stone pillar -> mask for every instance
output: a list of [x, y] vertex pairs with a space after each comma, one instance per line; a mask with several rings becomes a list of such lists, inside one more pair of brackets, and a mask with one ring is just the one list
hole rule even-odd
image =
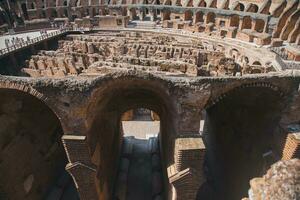
[[142, 9], [140, 9], [139, 12], [139, 18], [141, 21], [144, 20], [145, 16], [145, 11]]
[[282, 160], [288, 160], [299, 157], [300, 155], [300, 132], [296, 132], [298, 133], [289, 133], [287, 136], [285, 144], [283, 149], [282, 156]]
[[168, 173], [169, 181], [175, 189], [176, 193], [176, 200], [180, 200], [195, 199], [199, 188], [206, 180], [204, 174], [204, 164], [205, 146], [201, 137], [199, 133], [201, 116], [201, 109], [195, 106], [182, 105], [179, 124], [179, 131], [180, 135], [178, 137], [175, 141], [175, 148], [174, 157], [175, 163], [167, 169]]
[[263, 33], [268, 33], [268, 19], [263, 22], [265, 22], [264, 26]]
[[257, 20], [255, 19], [252, 20], [251, 30], [255, 31]]
[[69, 163], [67, 164], [66, 169], [69, 172], [73, 179], [79, 194], [81, 200], [97, 200], [98, 198], [96, 187], [96, 167], [91, 161], [87, 143], [86, 136], [68, 135], [64, 135], [62, 138], [63, 143], [68, 159]]
[[190, 136], [186, 138], [177, 138], [175, 142], [175, 164], [168, 168], [168, 173], [169, 181], [175, 189], [176, 193], [176, 200], [196, 199], [197, 193], [199, 188], [205, 181], [204, 170], [204, 166], [203, 168], [204, 163], [205, 147], [201, 138], [197, 135], [198, 136]]
[[239, 17], [239, 23], [238, 30], [242, 30], [243, 20], [243, 18], [241, 17]]
[[158, 10], [155, 9], [151, 10], [151, 17], [150, 15], [151, 21], [156, 21], [157, 17], [157, 11]]

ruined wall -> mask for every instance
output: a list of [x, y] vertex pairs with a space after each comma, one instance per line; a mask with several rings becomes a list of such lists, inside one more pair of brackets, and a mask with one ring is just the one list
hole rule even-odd
[[61, 141], [61, 137], [63, 133], [58, 119], [46, 105], [35, 97], [25, 93], [16, 90], [0, 89], [0, 119], [1, 123], [0, 130], [0, 192], [4, 199], [8, 198], [13, 199], [36, 200], [43, 199], [51, 187], [58, 177], [63, 172], [66, 162], [66, 156]]

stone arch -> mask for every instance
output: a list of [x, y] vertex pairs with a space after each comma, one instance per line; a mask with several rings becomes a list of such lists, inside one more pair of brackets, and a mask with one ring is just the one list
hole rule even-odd
[[165, 0], [164, 5], [172, 5], [172, 1], [170, 0]]
[[212, 0], [209, 6], [211, 8], [217, 8], [217, 0]]
[[193, 12], [190, 10], [186, 10], [184, 13], [184, 20], [187, 21], [192, 21], [193, 19]]
[[252, 65], [256, 65], [261, 66], [262, 64], [258, 61], [254, 61]]
[[240, 19], [239, 15], [232, 15], [230, 18], [230, 26], [233, 27], [239, 27]]
[[22, 12], [25, 19], [26, 20], [30, 19], [29, 18], [27, 10], [27, 6], [26, 3], [22, 3], [21, 6]]
[[230, 49], [229, 54], [230, 56], [236, 60], [240, 55], [240, 54], [239, 50], [238, 50], [234, 48], [232, 49]]
[[244, 11], [245, 7], [244, 4], [243, 4], [239, 2], [237, 2], [235, 6], [234, 4], [233, 10], [240, 11]]
[[188, 0], [186, 6], [189, 7], [193, 7], [193, 0], [189, 0], [189, 2]]
[[207, 25], [209, 23], [215, 23], [215, 20], [216, 16], [214, 12], [209, 12], [208, 14], [207, 12], [206, 21]]
[[290, 16], [296, 11], [298, 11], [298, 9], [297, 9], [299, 1], [294, 1], [292, 5], [288, 8], [283, 11], [280, 15], [280, 17], [276, 27], [274, 31], [272, 36], [275, 38], [281, 37], [280, 36], [280, 35], [282, 31], [282, 30], [285, 26]]
[[246, 12], [250, 12], [257, 13], [259, 8], [258, 7], [256, 4], [251, 3], [247, 6], [246, 11]]
[[[234, 88], [217, 98], [206, 110], [206, 118], [204, 126], [203, 138], [207, 149], [206, 155], [207, 157], [207, 168], [209, 169], [210, 179], [214, 184], [213, 188], [216, 194], [223, 199], [239, 199], [247, 194], [249, 186], [249, 180], [258, 174], [262, 173], [264, 169], [269, 167], [272, 163], [276, 161], [276, 152], [279, 144], [277, 144], [278, 139], [275, 133], [278, 129], [281, 116], [285, 106], [285, 99], [283, 94], [277, 88], [270, 83], [253, 82], [253, 83], [244, 84]], [[265, 157], [268, 155], [274, 155], [270, 157]]]
[[265, 25], [265, 21], [261, 19], [256, 19], [254, 28], [257, 32], [262, 33], [264, 30]]
[[229, 6], [230, 2], [229, 0], [224, 0], [221, 6], [220, 7], [220, 8], [225, 10], [229, 10]]
[[299, 22], [300, 14], [300, 10], [298, 10], [294, 12], [288, 19], [285, 25], [282, 30], [281, 35], [280, 33], [280, 38], [283, 40], [287, 40], [289, 35], [293, 29], [294, 29], [297, 22], [298, 20]]
[[58, 16], [56, 9], [53, 9], [52, 12], [52, 16], [53, 18], [57, 18]]
[[207, 5], [206, 1], [205, 0], [201, 0], [198, 5], [198, 7], [206, 7]]
[[199, 11], [197, 11], [195, 15], [195, 23], [201, 22], [205, 22], [204, 21], [203, 15], [204, 16], [203, 12]]
[[[100, 183], [98, 187], [102, 190], [106, 188], [112, 188], [113, 182], [117, 172], [116, 168], [117, 160], [113, 158], [118, 158], [119, 148], [122, 141], [122, 137], [119, 126], [121, 118], [121, 114], [128, 110], [136, 108], [145, 108], [153, 111], [159, 115], [161, 124], [161, 128], [159, 137], [161, 149], [161, 157], [163, 161], [163, 166], [168, 166], [172, 163], [173, 144], [174, 135], [173, 119], [175, 110], [172, 108], [174, 104], [168, 95], [166, 86], [164, 82], [155, 79], [150, 81], [145, 79], [125, 77], [121, 77], [117, 79], [106, 81], [105, 88], [99, 88], [94, 91], [91, 98], [96, 99], [88, 108], [89, 115], [86, 122], [88, 126], [87, 138], [89, 145], [93, 163], [97, 166], [99, 175], [99, 181]], [[166, 168], [164, 168], [165, 179], [167, 180], [166, 172]], [[109, 153], [114, 155], [107, 156]], [[107, 191], [105, 192], [108, 194], [111, 192]]]
[[287, 3], [287, 1], [285, 0], [286, 1], [282, 1], [280, 5], [278, 5], [278, 7], [274, 9], [273, 13], [272, 11], [272, 16], [275, 17], [279, 17], [282, 13], [286, 7]]
[[[8, 199], [42, 199], [48, 194], [49, 190], [53, 185], [65, 171], [65, 167], [67, 160], [61, 138], [63, 134], [63, 124], [58, 117], [46, 103], [47, 99], [41, 94], [32, 88], [22, 85], [16, 84], [0, 83], [0, 92], [1, 98], [0, 102], [1, 124], [0, 128], [1, 164], [0, 171], [2, 180], [10, 180], [9, 182], [1, 183], [1, 191]], [[16, 191], [14, 188], [18, 188]]]
[[32, 2], [30, 6], [30, 9], [36, 9], [36, 5], [35, 2]]
[[250, 16], [246, 16], [244, 17], [243, 17], [241, 29], [251, 29], [252, 25], [252, 20]]
[[169, 10], [163, 10], [162, 12], [163, 16], [163, 20], [170, 20], [171, 11]]

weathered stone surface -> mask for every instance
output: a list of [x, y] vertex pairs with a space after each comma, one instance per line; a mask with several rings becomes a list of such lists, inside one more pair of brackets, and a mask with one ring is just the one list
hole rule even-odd
[[279, 162], [272, 165], [272, 166], [262, 178], [255, 178], [250, 181], [249, 200], [273, 199], [275, 200], [286, 199], [298, 199], [300, 195], [300, 187], [299, 189], [300, 181], [300, 159], [293, 159], [291, 160], [283, 161], [279, 161]]

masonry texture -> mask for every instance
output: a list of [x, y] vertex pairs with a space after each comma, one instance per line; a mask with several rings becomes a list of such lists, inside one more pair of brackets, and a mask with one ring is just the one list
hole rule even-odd
[[[265, 199], [280, 200], [287, 199], [296, 200], [300, 198], [299, 164], [300, 142], [300, 0], [188, 0], [124, 1], [42, 0], [0, 1], [0, 32], [9, 36], [0, 36], [1, 43], [6, 44], [0, 51], [0, 199], [52, 200], [112, 200], [159, 199], [178, 200], [238, 200], [245, 199], [256, 200]], [[126, 137], [137, 132], [137, 137]], [[154, 129], [149, 123], [156, 124]]]

